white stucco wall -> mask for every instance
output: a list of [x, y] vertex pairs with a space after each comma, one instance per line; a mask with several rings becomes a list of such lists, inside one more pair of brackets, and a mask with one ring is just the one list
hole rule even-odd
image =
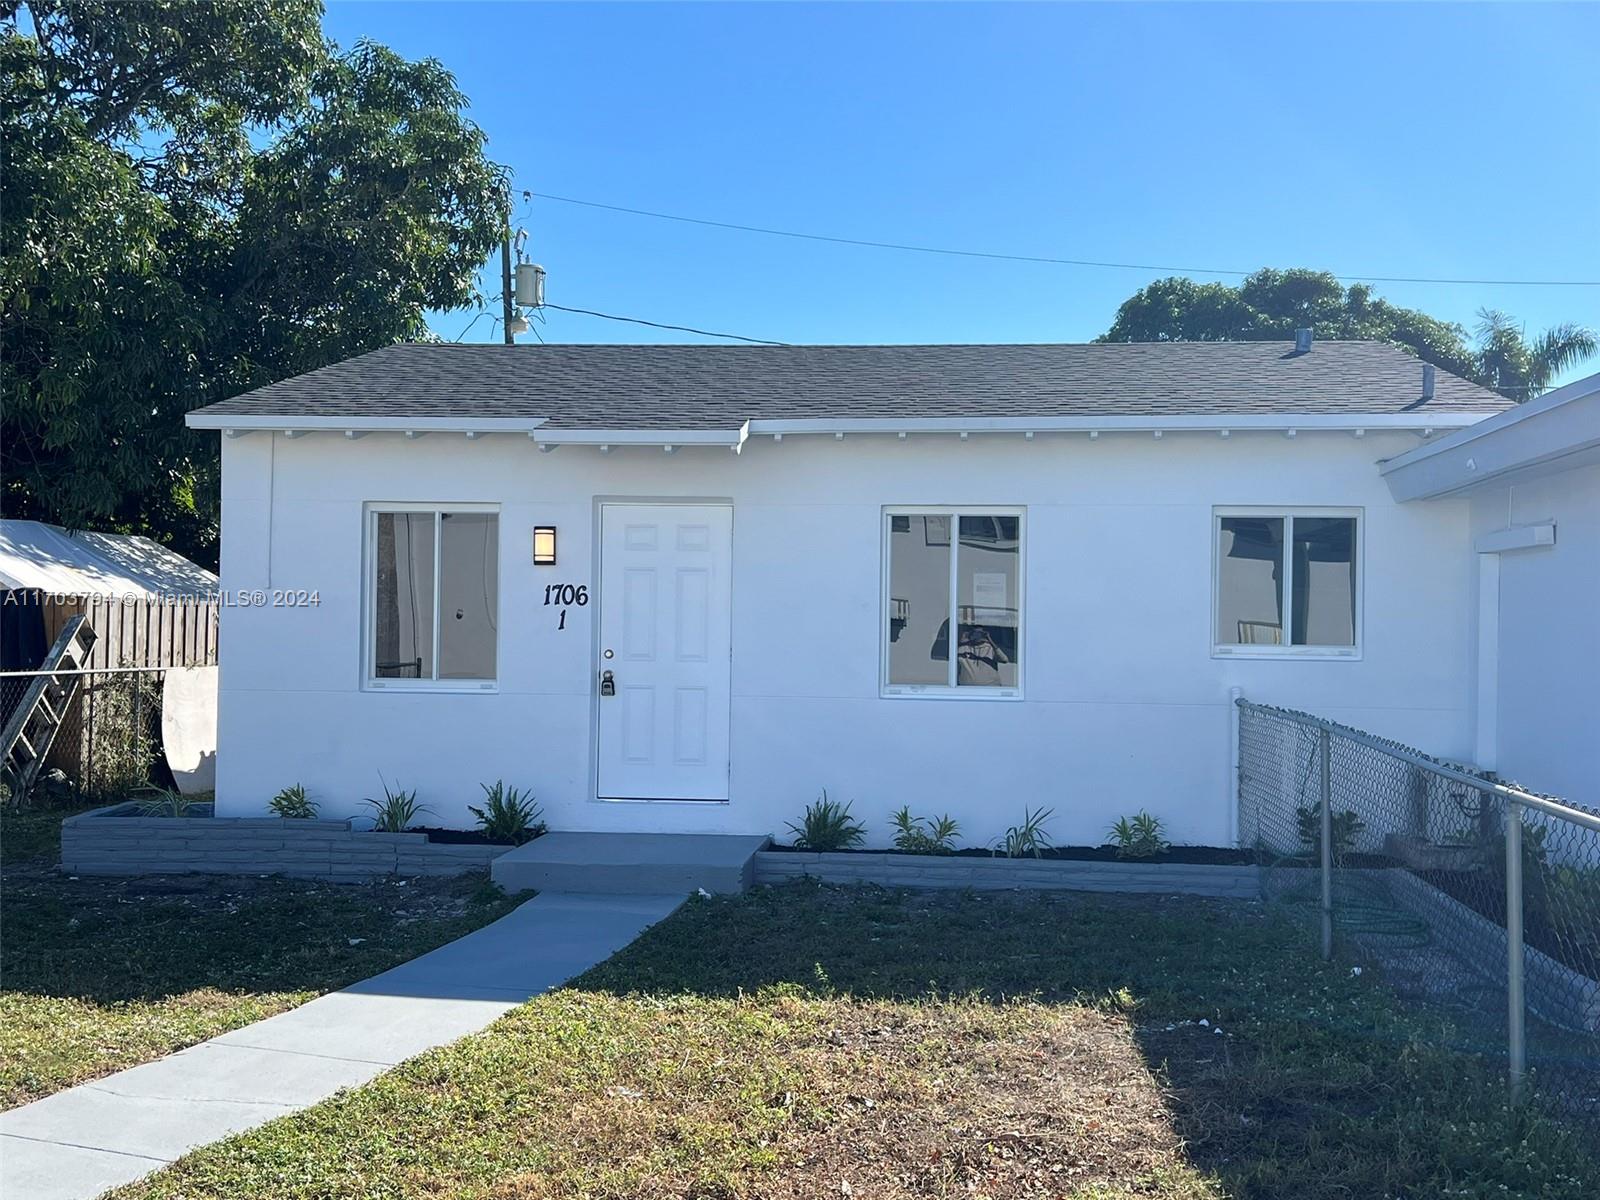
[[[1280, 434], [1212, 435], [1007, 436], [753, 440], [744, 451], [565, 448], [543, 455], [523, 436], [303, 436], [257, 434], [224, 441], [223, 587], [317, 590], [318, 608], [227, 608], [222, 619], [218, 812], [258, 814], [279, 787], [302, 781], [331, 816], [353, 812], [387, 780], [417, 789], [438, 823], [470, 825], [465, 809], [495, 777], [534, 788], [554, 828], [779, 833], [821, 789], [854, 803], [877, 844], [888, 843], [887, 814], [904, 802], [920, 813], [954, 813], [969, 843], [985, 843], [1021, 817], [1025, 805], [1053, 807], [1056, 842], [1100, 842], [1114, 817], [1144, 807], [1163, 817], [1174, 841], [1221, 844], [1230, 831], [1229, 691], [1318, 712], [1447, 755], [1470, 756], [1472, 561], [1466, 500], [1397, 506], [1373, 465], [1415, 443], [1408, 435], [1303, 434], [1291, 441]], [[565, 631], [542, 601], [546, 583], [593, 583], [595, 498], [726, 498], [733, 503], [732, 802], [725, 804], [599, 802], [593, 798], [594, 607], [569, 609]], [[922, 503], [1026, 506], [1023, 700], [879, 698], [881, 506]], [[500, 503], [499, 687], [494, 693], [433, 695], [362, 691], [362, 505], [372, 501]], [[1212, 505], [1303, 505], [1363, 507], [1365, 638], [1360, 659], [1298, 662], [1211, 657]], [[533, 525], [559, 527], [560, 566], [531, 566]]]
[[1479, 755], [1503, 776], [1539, 792], [1552, 793], [1591, 807], [1600, 806], [1600, 466], [1556, 472], [1524, 482], [1482, 489], [1471, 497], [1473, 539], [1511, 527], [1555, 522], [1556, 545], [1499, 554], [1499, 616], [1497, 637], [1497, 680], [1491, 680], [1492, 739]]

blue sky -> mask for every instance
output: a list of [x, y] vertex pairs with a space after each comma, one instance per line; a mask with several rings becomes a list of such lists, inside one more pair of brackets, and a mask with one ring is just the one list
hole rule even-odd
[[[1600, 280], [1600, 5], [772, 5], [575, 5], [332, 2], [324, 26], [342, 45], [370, 36], [411, 57], [436, 56], [455, 74], [497, 160], [513, 166], [518, 187], [615, 205], [849, 237], [1015, 253], [1201, 267], [1311, 266], [1354, 275]], [[793, 241], [519, 198], [518, 211], [554, 303], [789, 342], [1083, 341], [1105, 331], [1121, 299], [1166, 272], [1003, 263]], [[1377, 284], [1387, 299], [1470, 325], [1480, 306], [1504, 308], [1537, 330], [1566, 319], [1600, 326], [1600, 288]], [[635, 326], [553, 312], [541, 330], [550, 341], [694, 340]], [[456, 338], [472, 315], [452, 312], [433, 321], [442, 337]], [[485, 318], [467, 340], [492, 337]]]

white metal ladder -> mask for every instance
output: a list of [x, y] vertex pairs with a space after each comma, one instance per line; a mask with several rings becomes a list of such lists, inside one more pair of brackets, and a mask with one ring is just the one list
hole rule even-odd
[[72, 616], [63, 628], [19, 704], [0, 734], [0, 780], [9, 788], [12, 805], [21, 804], [31, 788], [80, 687], [81, 675], [97, 635], [82, 615]]

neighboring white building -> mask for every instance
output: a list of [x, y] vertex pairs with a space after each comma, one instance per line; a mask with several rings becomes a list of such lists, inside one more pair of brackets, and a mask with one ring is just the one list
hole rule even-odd
[[1600, 375], [1593, 375], [1383, 463], [1384, 476], [1397, 500], [1427, 502], [1424, 507], [1469, 503], [1474, 571], [1474, 761], [1512, 780], [1592, 808], [1600, 808]]
[[[1230, 692], [1306, 709], [1462, 760], [1477, 754], [1474, 530], [1486, 527], [1472, 498], [1397, 502], [1393, 466], [1509, 406], [1498, 396], [1441, 372], [1431, 388], [1418, 361], [1383, 344], [1319, 342], [1303, 353], [1279, 343], [880, 347], [394, 346], [194, 412], [190, 425], [223, 431], [223, 628], [218, 813], [259, 814], [279, 788], [302, 781], [330, 815], [352, 813], [386, 781], [417, 790], [437, 823], [466, 825], [481, 784], [499, 778], [534, 789], [554, 829], [776, 833], [826, 787], [886, 845], [891, 810], [954, 814], [969, 844], [988, 842], [1031, 807], [1055, 809], [1048, 833], [1059, 843], [1101, 842], [1112, 819], [1143, 807], [1162, 817], [1173, 840], [1217, 844], [1233, 838]], [[1558, 787], [1535, 763], [1520, 769], [1531, 786]], [[554, 565], [534, 561], [543, 537], [554, 537]]]

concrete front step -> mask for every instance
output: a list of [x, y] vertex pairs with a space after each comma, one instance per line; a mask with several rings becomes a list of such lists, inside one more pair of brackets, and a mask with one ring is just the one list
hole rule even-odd
[[491, 866], [491, 878], [510, 892], [531, 888], [543, 893], [573, 893], [682, 895], [701, 889], [714, 894], [743, 893], [754, 881], [754, 856], [770, 840], [763, 836], [557, 832], [545, 835], [498, 857]]

